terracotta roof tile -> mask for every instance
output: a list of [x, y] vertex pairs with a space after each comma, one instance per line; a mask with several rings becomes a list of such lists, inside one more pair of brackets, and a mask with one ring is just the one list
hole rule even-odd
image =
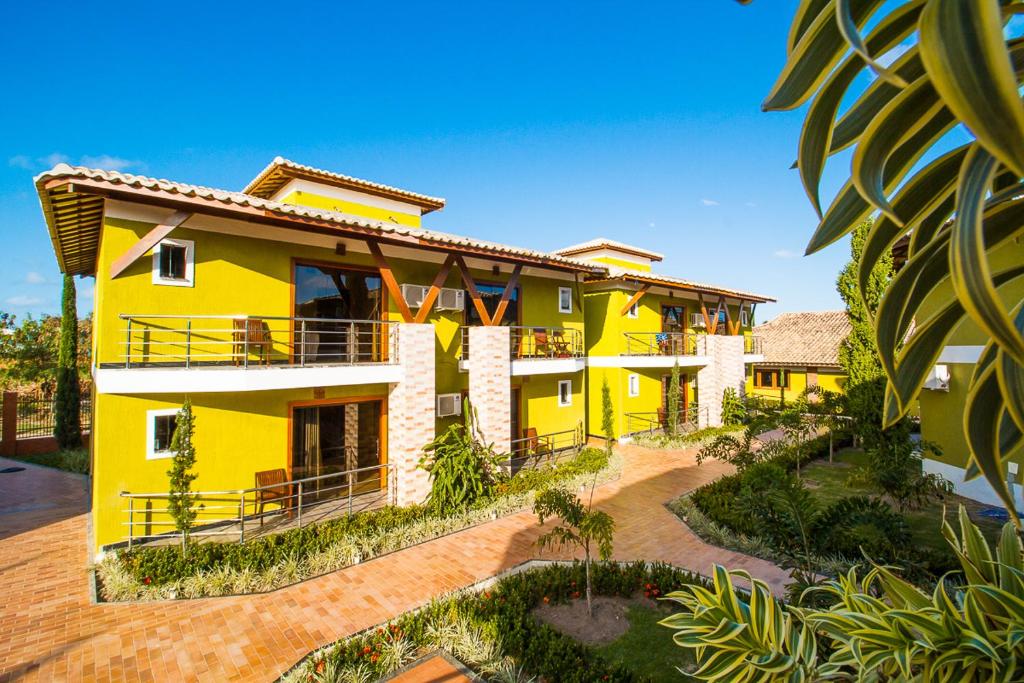
[[769, 322], [755, 328], [753, 334], [762, 339], [765, 351], [765, 365], [791, 365], [825, 367], [838, 367], [838, 351], [841, 343], [849, 334], [851, 326], [845, 310], [831, 311], [788, 313], [781, 314]]

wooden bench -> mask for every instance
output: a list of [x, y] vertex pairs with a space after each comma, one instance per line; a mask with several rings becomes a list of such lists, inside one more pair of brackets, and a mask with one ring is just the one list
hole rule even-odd
[[264, 523], [263, 513], [265, 505], [269, 503], [278, 504], [281, 510], [285, 510], [291, 506], [291, 494], [292, 486], [289, 482], [287, 472], [283, 469], [266, 470], [255, 472], [256, 499], [255, 503], [260, 520], [260, 526]]

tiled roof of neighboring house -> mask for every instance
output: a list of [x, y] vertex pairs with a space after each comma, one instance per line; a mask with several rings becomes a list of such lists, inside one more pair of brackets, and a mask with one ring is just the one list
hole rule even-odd
[[845, 310], [815, 312], [783, 313], [767, 323], [754, 328], [753, 334], [762, 339], [766, 365], [790, 365], [824, 367], [839, 367], [838, 353], [841, 342], [847, 337], [852, 328]]
[[340, 212], [272, 201], [248, 194], [111, 171], [59, 164], [52, 169], [37, 176], [35, 182], [56, 254], [63, 272], [74, 274], [90, 274], [94, 271], [105, 197], [161, 204], [203, 213], [266, 222], [287, 222], [292, 228], [350, 237], [379, 236], [389, 241], [410, 246], [448, 247], [469, 254], [489, 255], [544, 266], [602, 275], [607, 269], [599, 264], [550, 253], [360, 217]]
[[582, 243], [555, 250], [554, 253], [566, 256], [572, 256], [604, 248], [611, 249], [647, 258], [653, 261], [663, 261], [663, 255], [652, 251], [606, 238], [600, 237]]
[[[627, 269], [613, 266], [609, 266], [607, 277], [602, 278], [598, 276], [595, 280], [622, 280], [654, 285], [660, 285], [670, 288], [690, 291], [717, 296], [726, 296], [752, 302], [762, 303], [776, 301], [773, 297], [755, 293], [742, 291], [651, 272]], [[708, 301], [709, 306], [714, 302]]]
[[444, 208], [445, 199], [417, 193], [390, 186], [300, 164], [277, 156], [241, 191], [245, 194], [267, 199], [293, 178], [302, 178], [377, 195], [413, 204], [421, 207], [427, 212]]

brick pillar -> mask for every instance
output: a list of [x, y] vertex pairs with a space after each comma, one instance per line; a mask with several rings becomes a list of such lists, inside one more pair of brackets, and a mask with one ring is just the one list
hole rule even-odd
[[742, 336], [706, 335], [699, 335], [697, 339], [697, 348], [698, 354], [707, 358], [708, 364], [700, 369], [697, 374], [699, 399], [698, 428], [721, 426], [722, 397], [725, 388], [733, 387], [741, 398], [745, 393], [746, 374], [743, 357], [744, 341]]
[[391, 385], [388, 404], [388, 459], [395, 467], [396, 501], [399, 506], [422, 502], [429, 492], [428, 473], [417, 467], [424, 446], [435, 438], [435, 332], [432, 324], [399, 323], [393, 326], [393, 334], [397, 334], [398, 361], [403, 375], [398, 383]]
[[486, 443], [493, 444], [496, 454], [510, 453], [511, 411], [511, 377], [510, 332], [508, 327], [469, 327], [469, 357], [467, 363], [469, 375], [469, 399], [476, 413], [478, 430]]
[[0, 455], [15, 455], [17, 440], [17, 413], [18, 393], [13, 391], [3, 391], [2, 412], [0, 416]]

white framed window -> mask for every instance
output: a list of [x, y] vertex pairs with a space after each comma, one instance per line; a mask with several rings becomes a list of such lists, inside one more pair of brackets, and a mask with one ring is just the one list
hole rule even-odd
[[153, 250], [152, 284], [190, 287], [194, 286], [194, 242], [189, 240], [163, 239]]
[[168, 458], [172, 457], [171, 442], [176, 426], [176, 420], [179, 410], [174, 408], [147, 411], [147, 433], [146, 458], [150, 460]]
[[745, 327], [749, 325], [749, 313], [746, 307], [742, 307], [740, 310], [740, 316], [741, 326]]
[[572, 313], [573, 309], [572, 304], [572, 289], [568, 287], [558, 287], [558, 311], [561, 313]]
[[628, 393], [630, 397], [638, 397], [640, 394], [640, 383], [638, 374], [630, 374], [628, 377]]
[[558, 403], [559, 407], [572, 406], [572, 380], [562, 380], [558, 382]]
[[627, 313], [627, 317], [634, 319], [638, 318], [639, 302], [634, 302], [629, 309]]

